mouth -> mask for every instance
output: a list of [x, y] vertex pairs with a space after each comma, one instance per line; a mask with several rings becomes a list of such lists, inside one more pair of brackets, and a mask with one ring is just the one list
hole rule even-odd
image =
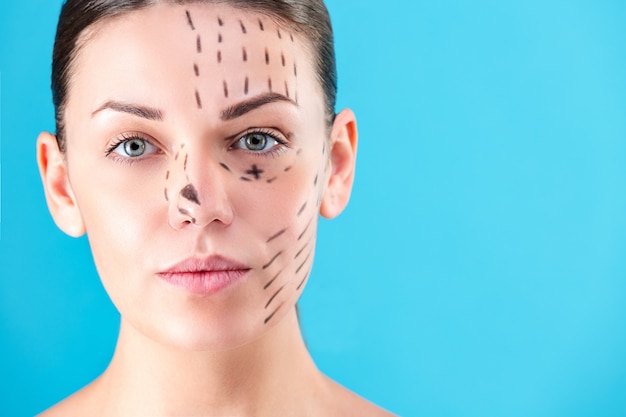
[[212, 256], [205, 258], [190, 258], [179, 263], [164, 271], [157, 273], [157, 276], [169, 284], [180, 289], [194, 294], [203, 295], [209, 295], [217, 293], [241, 281], [252, 268], [235, 261], [219, 256]]

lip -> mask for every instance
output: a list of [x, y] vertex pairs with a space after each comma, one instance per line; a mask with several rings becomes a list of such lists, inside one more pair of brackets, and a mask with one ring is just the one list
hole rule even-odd
[[209, 295], [217, 293], [241, 281], [251, 268], [245, 265], [221, 256], [212, 256], [205, 258], [190, 258], [176, 264], [167, 270], [157, 273], [157, 276], [166, 282], [174, 286], [195, 294], [202, 295]]

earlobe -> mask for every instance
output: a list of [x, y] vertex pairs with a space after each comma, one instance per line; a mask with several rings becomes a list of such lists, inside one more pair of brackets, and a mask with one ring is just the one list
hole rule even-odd
[[55, 135], [43, 131], [39, 136], [37, 142], [37, 160], [42, 181], [49, 210], [55, 222], [60, 229], [70, 236], [77, 237], [82, 236], [85, 232], [85, 227], [73, 192], [69, 181], [66, 163], [64, 156], [59, 149]]
[[330, 166], [330, 176], [325, 190], [322, 199], [320, 210], [320, 214], [329, 219], [337, 216], [344, 210], [348, 203], [352, 189], [354, 178], [358, 137], [356, 118], [353, 112], [349, 109], [345, 109], [336, 116], [331, 133]]

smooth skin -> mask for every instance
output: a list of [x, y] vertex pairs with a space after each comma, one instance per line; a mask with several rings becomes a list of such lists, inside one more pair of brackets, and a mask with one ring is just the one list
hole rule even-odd
[[[42, 132], [37, 143], [37, 157], [49, 209], [57, 225], [70, 236], [88, 235], [96, 266], [105, 288], [122, 316], [120, 333], [114, 357], [105, 372], [88, 386], [42, 414], [52, 416], [385, 416], [391, 415], [325, 377], [315, 366], [303, 342], [295, 307], [303, 287], [297, 287], [311, 267], [318, 213], [330, 219], [341, 213], [349, 200], [354, 174], [357, 140], [356, 116], [348, 109], [338, 114], [329, 135], [324, 113], [323, 94], [311, 63], [308, 42], [300, 36], [277, 38], [276, 30], [290, 33], [266, 17], [224, 5], [193, 4], [185, 6], [161, 4], [101, 22], [89, 33], [74, 65], [66, 112], [66, 153], [60, 152], [54, 135]], [[213, 256], [228, 257], [251, 268], [242, 280], [212, 295], [193, 294], [159, 279], [159, 273], [185, 259]], [[268, 78], [290, 90], [288, 99], [270, 102], [227, 121], [222, 117], [226, 109], [269, 93]], [[196, 187], [201, 205], [191, 204], [183, 215], [179, 190], [190, 182]], [[285, 288], [270, 301], [276, 314], [267, 322], [269, 293], [262, 286], [279, 271], [276, 284]], [[150, 118], [106, 104], [121, 103], [159, 111], [160, 118]], [[263, 149], [250, 149], [249, 132], [261, 132], [266, 140]], [[252, 165], [263, 169], [262, 177], [248, 182], [241, 179]], [[267, 30], [244, 34], [240, 21], [252, 30], [261, 18]], [[194, 19], [194, 31], [184, 18], [187, 10]], [[281, 255], [266, 270], [267, 260], [280, 251]], [[305, 260], [297, 251], [302, 246], [311, 256]], [[268, 238], [281, 230], [287, 230], [269, 244]], [[267, 48], [273, 58], [269, 65], [263, 55]], [[197, 49], [197, 35], [202, 36], [202, 53]], [[242, 46], [249, 59], [241, 63]], [[200, 75], [194, 75], [193, 64], [198, 64]], [[287, 66], [276, 58], [284, 54]], [[195, 91], [203, 100], [200, 109]], [[221, 60], [214, 59], [219, 48]], [[217, 26], [218, 17], [226, 24]]]

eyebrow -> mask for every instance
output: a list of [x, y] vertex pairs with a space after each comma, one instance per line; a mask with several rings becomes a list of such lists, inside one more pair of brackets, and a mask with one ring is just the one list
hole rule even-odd
[[129, 114], [149, 120], [156, 121], [163, 121], [163, 112], [159, 109], [141, 105], [110, 100], [105, 103], [93, 112], [92, 113], [92, 117], [104, 110], [111, 110]]
[[294, 106], [298, 106], [297, 103], [288, 97], [281, 94], [273, 93], [266, 93], [231, 106], [222, 111], [220, 116], [221, 120], [226, 121], [240, 117], [264, 105], [277, 102], [285, 102], [293, 104]]

